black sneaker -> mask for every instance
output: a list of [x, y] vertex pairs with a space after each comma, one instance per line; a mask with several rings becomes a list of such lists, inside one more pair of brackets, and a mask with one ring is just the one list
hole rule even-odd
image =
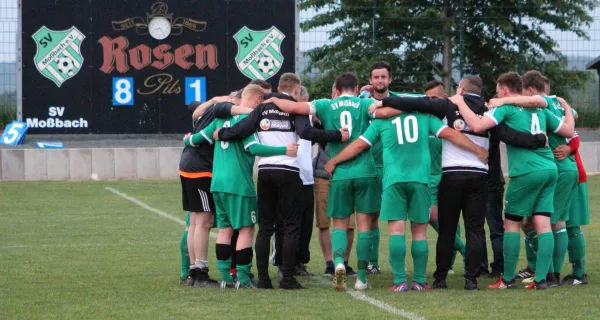
[[304, 287], [294, 278], [292, 278], [288, 280], [281, 280], [279, 283], [279, 288], [283, 290], [297, 290], [304, 289]]
[[496, 271], [494, 270], [488, 274], [487, 277], [491, 279], [496, 279], [502, 276], [502, 272], [500, 271]]
[[235, 288], [238, 289], [257, 289], [257, 287], [251, 282], [250, 282], [247, 284], [242, 284], [238, 281], [237, 283], [236, 281]]
[[381, 274], [381, 270], [380, 267], [377, 267], [371, 264], [370, 263], [367, 267], [367, 272], [374, 275]]
[[333, 277], [335, 272], [335, 268], [333, 267], [326, 267], [323, 275], [326, 276], [328, 276]]
[[560, 274], [558, 273], [548, 273], [546, 279], [546, 283], [549, 289], [550, 288], [551, 288], [559, 286], [563, 283], [561, 283]]
[[357, 273], [348, 265], [345, 266], [346, 272], [346, 276], [349, 277], [356, 277]]
[[516, 278], [520, 278], [523, 279], [529, 278], [535, 275], [535, 271], [533, 270], [528, 266], [525, 269], [521, 270], [517, 273]]
[[185, 281], [185, 285], [186, 284], [189, 286], [194, 286], [194, 285], [196, 278], [197, 273], [199, 270], [195, 268], [194, 269], [190, 269], [189, 274]]
[[271, 279], [258, 279], [256, 286], [259, 289], [274, 289], [273, 285], [272, 284]]
[[563, 279], [562, 282], [563, 285], [586, 285], [590, 282], [588, 282], [587, 274], [584, 274], [581, 278], [574, 275], [575, 274], [570, 274]]
[[219, 285], [218, 281], [211, 279], [208, 273], [208, 269], [196, 269], [195, 281], [193, 285], [195, 287], [204, 287], [215, 288], [219, 287]]
[[541, 282], [537, 282], [535, 281], [530, 284], [527, 286], [526, 287], [527, 290], [543, 290], [548, 289], [548, 285], [546, 280], [542, 280]]
[[294, 275], [297, 276], [314, 276], [315, 274], [311, 272], [308, 271], [305, 264], [298, 264], [295, 268]]
[[446, 280], [440, 280], [436, 279], [432, 284], [431, 288], [434, 289], [448, 289]]
[[479, 290], [478, 285], [477, 287], [477, 282], [474, 280], [469, 279], [465, 279], [465, 284], [464, 289], [467, 290], [475, 290], [475, 291]]

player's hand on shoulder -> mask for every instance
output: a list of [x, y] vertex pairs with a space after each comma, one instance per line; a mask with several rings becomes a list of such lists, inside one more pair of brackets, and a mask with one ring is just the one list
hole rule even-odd
[[502, 104], [501, 99], [495, 98], [491, 98], [493, 99], [490, 99], [487, 105], [489, 110], [497, 107], [500, 107]]
[[362, 98], [363, 92], [368, 92], [369, 96], [365, 98], [372, 97], [374, 93], [373, 86], [371, 85], [364, 85], [364, 86], [360, 88], [360, 95]]
[[219, 137], [219, 133], [221, 129], [222, 128], [219, 128], [213, 132], [213, 138], [215, 141], [219, 141], [220, 140]]
[[330, 177], [332, 176], [336, 166], [335, 163], [334, 164], [331, 160], [329, 161], [328, 161], [324, 167], [325, 171], [327, 172]]
[[217, 103], [230, 102], [233, 100], [228, 96], [219, 96], [221, 97], [217, 97], [213, 98], [216, 104]]
[[271, 97], [263, 101], [263, 104], [267, 104], [272, 103], [277, 105], [278, 100], [280, 99], [276, 97]]
[[462, 95], [458, 95], [458, 94], [448, 98], [451, 102], [458, 106], [458, 105], [463, 104], [464, 104], [464, 97]]
[[342, 136], [341, 141], [341, 142], [345, 142], [350, 139], [350, 134], [348, 128], [341, 128], [340, 131]]
[[569, 156], [571, 152], [571, 150], [569, 146], [567, 145], [561, 145], [559, 146], [553, 150], [554, 157], [558, 160], [562, 160]]
[[482, 147], [479, 147], [477, 154], [478, 159], [483, 163], [486, 164], [488, 163], [488, 150]]
[[377, 108], [379, 108], [383, 107], [383, 105], [382, 101], [376, 101], [370, 105], [369, 108], [369, 113], [371, 113], [375, 112]]
[[299, 145], [297, 144], [288, 144], [286, 148], [286, 156], [291, 157], [296, 157], [297, 155]]

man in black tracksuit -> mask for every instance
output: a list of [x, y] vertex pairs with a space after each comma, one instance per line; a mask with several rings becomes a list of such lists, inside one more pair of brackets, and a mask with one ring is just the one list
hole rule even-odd
[[[435, 279], [432, 288], [446, 288], [446, 278], [451, 265], [456, 230], [462, 210], [465, 227], [466, 243], [465, 290], [477, 290], [477, 278], [484, 258], [486, 205], [488, 185], [488, 166], [481, 163], [474, 154], [461, 149], [450, 142], [443, 140], [442, 155], [442, 177], [439, 187], [438, 199], [439, 211], [439, 235], [436, 248], [436, 260], [437, 268], [434, 274]], [[466, 124], [456, 105], [446, 99], [389, 97], [383, 100], [383, 106], [387, 106], [408, 112], [417, 111], [429, 113], [436, 116], [449, 126], [463, 133], [476, 144], [489, 149], [489, 135], [497, 136], [506, 143], [522, 147], [537, 148], [541, 142], [545, 143], [545, 136], [541, 134], [536, 136], [499, 126], [494, 130], [481, 134], [474, 133]], [[476, 76], [467, 76], [460, 81], [457, 93], [463, 95], [468, 106], [478, 115], [483, 115], [487, 110], [485, 103], [479, 95], [482, 87], [482, 80]]]
[[[294, 277], [295, 262], [298, 245], [300, 220], [301, 216], [299, 207], [295, 202], [298, 197], [302, 195], [303, 184], [300, 178], [299, 169], [296, 158], [284, 156], [262, 157], [258, 163], [259, 167], [258, 180], [258, 219], [259, 229], [256, 241], [256, 261], [259, 279], [257, 287], [265, 289], [273, 288], [268, 272], [270, 245], [270, 240], [275, 230], [275, 226], [278, 219], [282, 223], [284, 232], [282, 264], [281, 268], [282, 278], [279, 288], [284, 289], [301, 289], [302, 287]], [[311, 126], [308, 117], [304, 116], [291, 115], [282, 111], [273, 104], [261, 104], [244, 119], [231, 128], [223, 128], [217, 134], [219, 139], [224, 141], [244, 138], [257, 132], [259, 143], [270, 146], [280, 146], [297, 143], [299, 137], [306, 140], [321, 142], [342, 141], [342, 135], [341, 131], [322, 131]], [[264, 98], [275, 96], [279, 98], [293, 100], [298, 96], [300, 89], [300, 80], [295, 74], [286, 73], [281, 76], [278, 89], [279, 93], [268, 95]]]

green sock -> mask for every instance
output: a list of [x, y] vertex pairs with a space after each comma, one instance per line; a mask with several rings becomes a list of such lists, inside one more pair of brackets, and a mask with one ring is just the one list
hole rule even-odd
[[416, 241], [412, 240], [411, 253], [413, 258], [414, 270], [413, 281], [423, 285], [426, 283], [426, 269], [429, 255], [428, 246], [427, 240], [420, 240]]
[[561, 273], [562, 269], [568, 247], [568, 235], [564, 226], [555, 231], [554, 232], [554, 248], [553, 257], [554, 273]]
[[368, 261], [370, 255], [371, 247], [371, 232], [358, 232], [357, 245], [356, 249], [358, 270], [357, 277], [361, 282], [366, 283], [366, 276]]
[[520, 243], [520, 232], [505, 232], [504, 237], [503, 245], [504, 257], [504, 267], [503, 280], [506, 282], [510, 282], [514, 280], [516, 271], [517, 264], [519, 259]]
[[394, 285], [399, 285], [407, 281], [406, 276], [405, 267], [406, 245], [406, 239], [405, 235], [398, 235], [394, 234], [390, 235], [389, 244], [389, 261], [392, 268], [393, 280]]
[[552, 263], [553, 254], [554, 250], [554, 236], [552, 232], [546, 232], [548, 233], [539, 234], [537, 238], [538, 238], [538, 248], [536, 264], [536, 268], [535, 281], [540, 282], [546, 279], [549, 270]]
[[438, 220], [434, 220], [436, 221], [430, 221], [429, 223], [436, 232], [437, 233], [439, 233], [439, 224]]
[[369, 263], [375, 267], [379, 268], [379, 251], [380, 235], [380, 231], [379, 227], [378, 227], [371, 229], [371, 255], [369, 261]]
[[241, 284], [246, 285], [250, 283], [250, 279], [249, 274], [250, 276], [251, 268], [252, 264], [242, 265], [237, 264], [239, 265], [236, 265], [237, 275], [238, 280]]
[[529, 230], [529, 231], [525, 233], [525, 241], [524, 239], [525, 244], [526, 254], [527, 264], [530, 269], [535, 270], [536, 266], [536, 250], [534, 250], [534, 241], [536, 245], [537, 248], [537, 237], [536, 239], [537, 234], [536, 234], [535, 230]]
[[217, 260], [217, 266], [221, 276], [221, 280], [228, 283], [233, 283], [233, 279], [229, 271], [231, 267], [231, 257], [230, 257], [226, 260]]
[[334, 263], [334, 267], [341, 263], [344, 264], [344, 258], [347, 248], [347, 231], [340, 229], [333, 229], [331, 234]]
[[568, 246], [569, 260], [572, 265], [573, 270], [572, 273], [576, 276], [580, 278], [585, 274], [585, 251], [586, 247], [583, 235], [581, 232], [580, 227], [571, 227], [567, 229], [569, 241]]
[[460, 253], [463, 257], [465, 257], [465, 253], [466, 247], [464, 243], [461, 238], [461, 228], [460, 223], [457, 227], [456, 235], [454, 245], [454, 249]]
[[188, 249], [187, 242], [187, 238], [188, 232], [189, 231], [185, 230], [182, 235], [180, 241], [181, 264], [181, 271], [180, 278], [183, 279], [187, 278], [189, 275], [189, 270], [190, 262]]

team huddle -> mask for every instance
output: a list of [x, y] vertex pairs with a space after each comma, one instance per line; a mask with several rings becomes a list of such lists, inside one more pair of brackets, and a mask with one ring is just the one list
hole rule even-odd
[[[367, 277], [379, 274], [379, 221], [387, 221], [389, 229], [389, 259], [393, 281], [388, 291], [447, 289], [446, 276], [452, 274], [457, 253], [463, 257], [465, 265], [465, 290], [478, 290], [478, 277], [498, 278], [488, 289], [516, 288], [516, 279], [521, 278], [528, 289], [544, 289], [555, 286], [588, 284], [585, 268], [585, 244], [580, 227], [589, 224], [586, 177], [578, 152], [579, 140], [574, 130], [576, 113], [564, 99], [550, 95], [550, 81], [536, 70], [520, 75], [512, 71], [497, 78], [497, 97], [486, 102], [481, 98], [482, 82], [478, 76], [467, 76], [460, 80], [455, 96], [447, 97], [442, 82], [428, 82], [423, 94], [390, 92], [388, 88], [392, 80], [390, 64], [379, 62], [372, 66], [368, 84], [359, 90], [358, 78], [352, 73], [343, 73], [335, 79], [331, 99], [308, 100], [308, 94], [296, 74], [286, 73], [280, 77], [276, 93], [266, 81], [255, 80], [240, 91], [202, 103], [192, 103], [193, 134], [186, 134], [180, 163], [183, 209], [188, 212], [188, 226], [181, 239], [182, 266], [180, 283], [198, 287], [274, 289], [268, 271], [271, 250], [281, 278], [279, 289], [304, 289], [295, 276], [313, 275], [305, 267], [310, 259], [309, 247], [314, 218], [319, 232], [319, 241], [326, 263], [325, 275], [333, 276], [333, 288], [345, 292], [348, 277], [355, 276], [354, 289], [365, 290], [372, 287]], [[428, 224], [437, 232], [434, 282], [429, 286], [426, 275], [429, 253], [427, 238]], [[217, 282], [209, 277], [208, 242], [210, 231], [215, 225], [218, 229], [215, 251], [220, 278]], [[510, 181], [504, 198], [504, 179], [500, 164], [499, 141], [506, 142]], [[407, 220], [410, 224], [410, 250], [413, 260], [412, 278], [408, 280], [405, 261], [408, 247], [406, 238]], [[524, 235], [528, 266], [517, 272], [522, 231]], [[355, 228], [358, 232], [356, 243], [357, 273], [348, 264]], [[488, 265], [484, 223], [489, 225], [494, 261]], [[573, 270], [565, 279], [560, 276], [567, 253]], [[460, 240], [459, 218], [462, 212], [467, 244]], [[255, 157], [259, 157], [256, 189], [253, 175]], [[258, 277], [250, 272], [255, 251]], [[313, 143], [319, 144], [319, 153], [313, 158]], [[258, 234], [253, 246], [256, 223]]]

